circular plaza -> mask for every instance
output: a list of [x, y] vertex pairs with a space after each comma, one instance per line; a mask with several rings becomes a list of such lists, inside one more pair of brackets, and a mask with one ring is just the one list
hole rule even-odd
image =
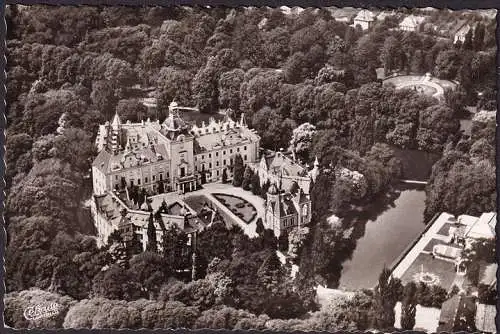
[[390, 84], [394, 85], [396, 89], [408, 89], [416, 91], [421, 94], [440, 99], [444, 98], [444, 91], [447, 89], [455, 89], [457, 85], [450, 81], [446, 80], [442, 80], [431, 76], [430, 73], [423, 75], [404, 75], [392, 77], [388, 78], [384, 80], [384, 84]]

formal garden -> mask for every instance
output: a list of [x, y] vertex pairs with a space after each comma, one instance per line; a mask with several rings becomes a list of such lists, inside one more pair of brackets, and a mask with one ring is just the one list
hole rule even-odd
[[253, 221], [257, 214], [256, 208], [250, 203], [241, 197], [230, 195], [218, 193], [214, 193], [213, 195], [219, 202], [230, 210], [234, 214], [248, 224]]

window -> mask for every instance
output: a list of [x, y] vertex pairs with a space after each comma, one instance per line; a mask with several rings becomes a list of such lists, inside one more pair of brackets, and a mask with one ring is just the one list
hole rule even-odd
[[225, 149], [223, 152], [223, 155], [227, 154], [226, 153]]
[[118, 180], [118, 175], [115, 175], [115, 180]]
[[212, 163], [209, 163], [209, 169], [212, 169]]
[[159, 173], [159, 180], [162, 181], [163, 179], [163, 173]]
[[216, 166], [219, 167], [219, 161], [216, 161]]
[[134, 181], [132, 178], [130, 181], [130, 185], [133, 186], [134, 186]]
[[215, 153], [216, 157], [218, 157], [218, 152]]
[[137, 182], [139, 186], [141, 183], [141, 179], [138, 179]]
[[185, 169], [186, 168], [182, 167], [180, 169], [180, 177], [184, 177], [185, 175]]
[[197, 166], [195, 166], [194, 169], [196, 172], [198, 170]]
[[202, 154], [201, 159], [204, 160], [204, 155], [203, 156]]
[[211, 153], [209, 153], [209, 158], [211, 158]]
[[226, 164], [226, 160], [224, 158], [223, 163], [224, 167]]
[[230, 154], [234, 153], [233, 152], [232, 148], [231, 150], [230, 148]]
[[218, 170], [216, 172], [218, 178], [219, 174], [219, 171]]
[[145, 177], [145, 183], [148, 183], [148, 177]]
[[247, 158], [247, 155], [244, 155], [244, 159], [246, 162]]
[[195, 161], [197, 161], [197, 157], [195, 155], [194, 160]]
[[231, 157], [230, 159], [230, 165], [234, 164], [233, 163], [233, 159]]
[[156, 176], [154, 174], [152, 177], [153, 182], [154, 181], [156, 180]]
[[247, 150], [247, 146], [244, 146], [244, 150], [246, 151]]
[[240, 150], [239, 146], [237, 149], [237, 152], [241, 151]]
[[166, 175], [167, 178], [169, 178], [169, 172], [167, 172]]

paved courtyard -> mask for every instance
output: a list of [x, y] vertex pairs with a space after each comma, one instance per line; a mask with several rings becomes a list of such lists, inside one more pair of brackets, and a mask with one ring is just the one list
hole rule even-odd
[[[256, 228], [256, 221], [260, 218], [264, 221], [265, 209], [265, 203], [264, 199], [251, 193], [250, 191], [246, 191], [241, 188], [232, 186], [231, 184], [213, 183], [208, 183], [203, 185], [203, 189], [187, 193], [182, 195], [174, 192], [156, 195], [149, 198], [152, 200], [152, 206], [155, 210], [160, 206], [162, 201], [165, 200], [169, 205], [175, 202], [185, 204], [185, 199], [191, 197], [199, 196], [203, 195], [213, 203], [221, 211], [232, 219], [234, 223], [238, 224], [249, 237], [257, 237]], [[257, 209], [257, 214], [253, 220], [248, 224], [238, 217], [212, 195], [215, 193], [220, 193], [240, 197], [252, 204]], [[197, 208], [192, 208], [194, 212]]]

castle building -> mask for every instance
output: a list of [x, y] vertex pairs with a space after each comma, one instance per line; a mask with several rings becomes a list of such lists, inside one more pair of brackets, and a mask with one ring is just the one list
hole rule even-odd
[[267, 193], [267, 197], [265, 213], [265, 220], [264, 224], [265, 228], [273, 230], [276, 237], [286, 234], [292, 229], [309, 224], [311, 220], [311, 204], [310, 195], [304, 193], [304, 192], [294, 180], [286, 191], [281, 188], [282, 184], [278, 186], [274, 182], [270, 187]]
[[230, 178], [235, 154], [240, 154], [246, 164], [257, 162], [260, 143], [260, 138], [253, 130], [248, 128], [243, 115], [240, 121], [236, 122], [228, 117], [218, 122], [211, 118], [209, 124], [203, 123], [201, 127], [188, 125], [180, 116], [179, 110], [183, 108], [172, 102], [169, 107], [169, 117], [162, 123], [149, 121], [138, 123], [123, 123], [116, 113], [111, 123], [107, 122], [99, 127], [96, 143], [99, 153], [92, 166], [93, 184], [94, 194], [101, 195], [110, 190], [118, 189], [122, 190], [128, 187], [135, 186], [145, 189], [150, 193], [177, 191], [183, 193], [194, 190], [203, 182], [209, 182], [221, 179], [224, 168]]
[[[98, 234], [99, 244], [106, 244], [110, 234], [117, 230], [123, 235], [138, 239], [145, 250], [147, 243], [147, 231], [152, 215], [147, 199], [148, 195], [166, 192], [184, 193], [198, 189], [201, 184], [221, 180], [225, 170], [228, 179], [232, 178], [232, 169], [236, 155], [241, 155], [244, 164], [251, 167], [259, 176], [262, 184], [269, 182], [274, 184], [268, 191], [265, 212], [265, 226], [273, 230], [276, 236], [286, 234], [293, 228], [308, 224], [311, 218], [310, 185], [319, 172], [317, 159], [311, 171], [283, 152], [260, 151], [260, 137], [246, 125], [244, 114], [238, 122], [226, 115], [224, 121], [217, 121], [213, 118], [206, 124], [189, 124], [182, 119], [179, 110], [187, 109], [172, 102], [169, 107], [169, 114], [163, 123], [148, 120], [139, 123], [123, 122], [117, 113], [111, 121], [100, 126], [96, 141], [98, 154], [92, 165], [94, 199], [91, 206]], [[213, 209], [200, 212], [175, 210], [175, 202], [172, 207], [155, 213], [154, 224], [159, 241], [166, 227], [174, 223], [189, 235], [211, 223], [210, 217], [215, 217]]]

